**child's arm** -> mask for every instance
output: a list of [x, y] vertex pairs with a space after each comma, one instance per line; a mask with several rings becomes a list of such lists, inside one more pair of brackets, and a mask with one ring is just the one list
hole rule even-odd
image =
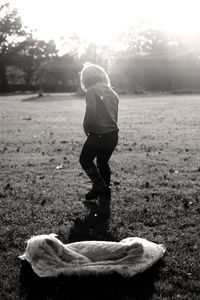
[[93, 88], [89, 88], [86, 94], [86, 109], [83, 124], [84, 130], [86, 134], [92, 132], [95, 127], [96, 121], [96, 102], [95, 91]]

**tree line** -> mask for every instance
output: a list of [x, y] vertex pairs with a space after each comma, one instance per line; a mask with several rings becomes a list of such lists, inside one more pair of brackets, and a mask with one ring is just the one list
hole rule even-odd
[[77, 35], [73, 35], [70, 39], [64, 40], [62, 44], [68, 44], [69, 51], [64, 55], [60, 56], [54, 40], [47, 41], [39, 40], [34, 37], [34, 33], [24, 26], [16, 9], [12, 9], [8, 3], [0, 6], [0, 92], [39, 90], [42, 95], [43, 90], [49, 92], [75, 92], [79, 90], [79, 72], [84, 62], [88, 61], [102, 65], [110, 75], [112, 84], [117, 91], [121, 93], [142, 93], [150, 91], [175, 92], [200, 92], [200, 32], [188, 37], [184, 37], [161, 30], [152, 29], [147, 22], [138, 24], [138, 26], [131, 27], [120, 35], [117, 42], [123, 50], [116, 50], [111, 47], [93, 44], [87, 44], [82, 38]]

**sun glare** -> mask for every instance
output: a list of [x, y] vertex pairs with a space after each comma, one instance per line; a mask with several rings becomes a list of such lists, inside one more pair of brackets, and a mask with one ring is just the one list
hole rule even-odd
[[156, 0], [139, 0], [141, 1], [127, 0], [120, 1], [112, 0], [103, 0], [99, 1], [93, 0], [72, 0], [74, 1], [60, 0], [55, 1], [47, 0], [10, 0], [12, 6], [17, 8], [25, 25], [33, 29], [37, 29], [37, 36], [43, 39], [53, 39], [57, 41], [62, 37], [68, 37], [75, 33], [89, 41], [98, 44], [106, 44], [114, 46], [117, 37], [130, 26], [145, 20], [149, 21], [152, 27], [166, 30], [183, 34], [190, 34], [196, 31], [200, 31], [200, 17], [199, 19], [200, 3], [198, 0], [170, 0], [166, 1]]

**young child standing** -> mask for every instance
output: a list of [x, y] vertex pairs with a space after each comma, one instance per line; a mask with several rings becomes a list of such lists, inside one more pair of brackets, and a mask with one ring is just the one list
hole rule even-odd
[[[83, 123], [83, 127], [87, 137], [82, 149], [79, 160], [82, 167], [91, 180], [93, 185], [91, 190], [85, 195], [86, 200], [90, 200], [98, 198], [99, 195], [110, 196], [111, 191], [110, 188], [110, 181], [111, 173], [109, 164], [109, 160], [118, 142], [118, 133], [119, 129], [117, 125], [118, 117], [118, 107], [119, 97], [113, 90], [111, 87], [109, 78], [105, 71], [101, 66], [89, 63], [86, 63], [83, 68], [80, 75], [81, 86], [86, 94], [86, 108]], [[96, 158], [96, 164], [93, 162]]]

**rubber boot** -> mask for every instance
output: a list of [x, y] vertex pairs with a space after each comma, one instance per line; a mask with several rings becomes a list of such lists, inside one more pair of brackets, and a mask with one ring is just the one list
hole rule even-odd
[[85, 199], [87, 200], [91, 200], [99, 198], [97, 197], [100, 196], [107, 196], [110, 194], [110, 190], [108, 186], [106, 185], [99, 172], [95, 165], [89, 169], [85, 170], [86, 174], [88, 175], [91, 180], [93, 184], [92, 189], [85, 195]]
[[100, 175], [109, 189], [109, 193], [108, 191], [107, 196], [109, 196], [110, 198], [111, 194], [111, 190], [110, 183], [111, 177], [111, 173], [109, 165], [103, 166], [103, 167], [99, 164], [97, 162], [97, 167], [99, 171]]

